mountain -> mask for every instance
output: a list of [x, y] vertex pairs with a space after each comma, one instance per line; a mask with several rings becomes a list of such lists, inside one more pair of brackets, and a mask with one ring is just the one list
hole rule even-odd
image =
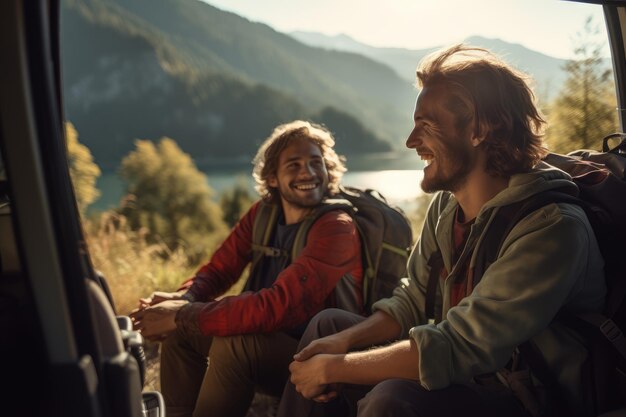
[[385, 65], [358, 54], [310, 47], [265, 25], [253, 22], [196, 0], [63, 0], [61, 6], [61, 53], [65, 116], [76, 125], [82, 142], [90, 148], [98, 163], [105, 169], [116, 168], [123, 155], [133, 148], [133, 139], [157, 139], [165, 135], [174, 138], [184, 151], [191, 153], [200, 164], [232, 157], [248, 162], [258, 146], [276, 124], [299, 118], [325, 123], [336, 133], [340, 153], [386, 152], [401, 144], [410, 126], [409, 110], [414, 100], [414, 88]]
[[[555, 58], [529, 49], [521, 45], [508, 43], [498, 39], [492, 39], [476, 36], [468, 38], [464, 42], [468, 44], [486, 48], [501, 56], [509, 63], [532, 76], [536, 83], [536, 92], [542, 100], [549, 100], [555, 97], [567, 76], [562, 69], [566, 60]], [[442, 45], [432, 48], [413, 50], [409, 49], [373, 47], [359, 42], [344, 34], [330, 36], [314, 32], [294, 31], [289, 34], [304, 44], [329, 50], [334, 50], [358, 53], [389, 66], [401, 77], [411, 82], [415, 82], [415, 70], [420, 60], [428, 54], [441, 48]]]
[[357, 41], [349, 36], [344, 34], [340, 34], [333, 36], [326, 35], [316, 32], [294, 31], [289, 34], [299, 41], [310, 46], [323, 48], [329, 50], [346, 51], [361, 54], [386, 65], [393, 69], [399, 76], [408, 81], [414, 83], [415, 81], [415, 72], [417, 65], [421, 59], [429, 53], [439, 49], [436, 47], [426, 49], [416, 50], [397, 48], [374, 47]]
[[486, 48], [501, 56], [512, 65], [532, 76], [536, 84], [535, 91], [540, 98], [544, 100], [549, 100], [555, 97], [561, 89], [567, 76], [563, 68], [567, 60], [552, 57], [542, 53], [531, 50], [519, 44], [513, 44], [497, 39], [491, 39], [477, 36], [473, 36], [465, 40], [466, 43], [477, 46]]

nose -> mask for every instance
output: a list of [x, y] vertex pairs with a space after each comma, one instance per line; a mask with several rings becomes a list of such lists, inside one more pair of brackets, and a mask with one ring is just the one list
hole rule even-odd
[[407, 139], [405, 144], [407, 148], [413, 149], [417, 147], [419, 143], [419, 137], [416, 126], [414, 127], [410, 133]]
[[316, 172], [315, 168], [312, 163], [305, 163], [307, 164], [303, 164], [302, 169], [301, 169], [299, 174], [304, 177], [309, 178], [314, 176]]

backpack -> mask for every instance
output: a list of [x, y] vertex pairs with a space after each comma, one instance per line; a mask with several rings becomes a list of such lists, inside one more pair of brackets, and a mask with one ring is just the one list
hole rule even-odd
[[278, 205], [262, 203], [255, 218], [253, 229], [253, 250], [252, 271], [257, 270], [264, 256], [287, 256], [289, 263], [298, 256], [305, 245], [308, 232], [317, 219], [329, 211], [340, 209], [350, 214], [354, 220], [361, 242], [363, 269], [363, 298], [364, 312], [370, 315], [372, 304], [379, 299], [389, 297], [401, 279], [406, 276], [406, 267], [412, 244], [412, 230], [409, 221], [401, 209], [390, 205], [380, 193], [375, 190], [341, 186], [338, 194], [334, 195], [332, 199], [327, 199], [315, 210], [302, 221], [299, 227], [290, 253], [268, 246], [279, 212]]
[[[517, 222], [539, 208], [552, 203], [565, 203], [576, 204], [583, 208], [593, 229], [605, 262], [605, 275], [607, 286], [606, 308], [602, 314], [573, 314], [559, 313], [555, 319], [577, 331], [585, 337], [589, 354], [585, 391], [591, 395], [595, 415], [618, 408], [626, 406], [626, 338], [623, 333], [626, 329], [626, 263], [622, 259], [626, 251], [626, 134], [619, 133], [606, 136], [603, 141], [603, 152], [580, 150], [564, 155], [550, 153], [543, 161], [570, 174], [580, 190], [579, 198], [552, 189], [535, 195], [526, 200], [503, 207], [496, 213], [476, 253], [476, 262], [473, 276], [475, 286], [491, 263], [495, 261], [505, 239]], [[543, 357], [532, 342], [528, 341], [519, 346], [518, 350], [532, 372], [542, 383], [548, 394], [550, 415], [565, 415], [567, 407], [562, 397], [556, 378], [550, 371]], [[429, 319], [435, 318], [434, 306], [439, 273], [442, 267], [440, 253], [436, 252], [428, 259], [431, 267], [426, 294], [426, 314]], [[608, 141], [617, 138], [622, 141], [615, 147], [609, 150]]]

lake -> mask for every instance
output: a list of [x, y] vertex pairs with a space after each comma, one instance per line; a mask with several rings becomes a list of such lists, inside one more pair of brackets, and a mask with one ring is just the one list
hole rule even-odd
[[[344, 176], [342, 183], [348, 186], [376, 189], [391, 203], [399, 206], [408, 212], [414, 209], [416, 198], [422, 193], [420, 185], [422, 174], [422, 169], [407, 169], [411, 167], [422, 168], [422, 163], [414, 153], [405, 151], [399, 154], [388, 154], [351, 158], [347, 163], [348, 171]], [[223, 191], [233, 187], [237, 181], [245, 181], [252, 195], [256, 195], [251, 174], [251, 164], [231, 163], [233, 164], [223, 164], [217, 168], [214, 163], [211, 167], [199, 168], [208, 176], [208, 183], [218, 197]], [[115, 172], [104, 172], [98, 181], [97, 186], [101, 193], [100, 198], [90, 206], [90, 210], [95, 210], [99, 211], [117, 207], [124, 191], [124, 183]]]

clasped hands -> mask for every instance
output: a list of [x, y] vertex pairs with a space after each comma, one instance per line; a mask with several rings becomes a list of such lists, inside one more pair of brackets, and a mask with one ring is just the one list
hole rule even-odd
[[165, 292], [154, 292], [150, 297], [139, 299], [139, 307], [130, 313], [130, 317], [133, 322], [134, 329], [139, 331], [146, 339], [154, 341], [162, 341], [170, 334], [175, 331], [177, 326], [175, 321], [176, 315], [179, 309], [189, 302], [181, 298], [185, 291], [169, 293]]
[[294, 361], [290, 364], [289, 369], [291, 373], [290, 380], [294, 385], [297, 392], [301, 394], [305, 398], [324, 403], [336, 398], [341, 388], [341, 384], [331, 382], [331, 370], [339, 364], [349, 349], [341, 338], [336, 335], [331, 335], [312, 342], [294, 356]]

